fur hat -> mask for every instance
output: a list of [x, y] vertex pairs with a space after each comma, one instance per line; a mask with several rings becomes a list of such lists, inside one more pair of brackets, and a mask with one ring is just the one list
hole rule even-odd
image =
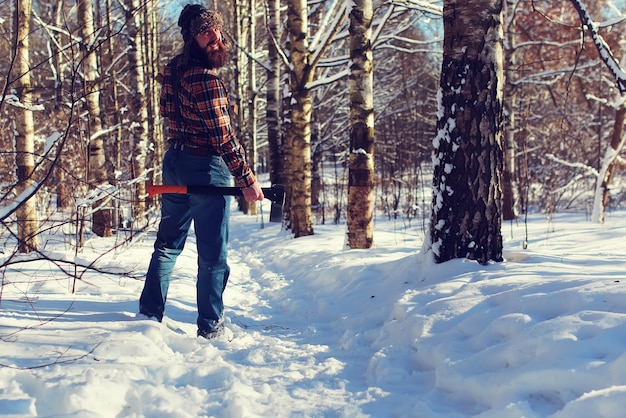
[[178, 21], [178, 26], [181, 27], [181, 32], [184, 42], [186, 43], [194, 37], [212, 28], [222, 29], [224, 21], [222, 16], [218, 11], [212, 10], [207, 10], [204, 6], [196, 4], [192, 5], [188, 4], [183, 8]]

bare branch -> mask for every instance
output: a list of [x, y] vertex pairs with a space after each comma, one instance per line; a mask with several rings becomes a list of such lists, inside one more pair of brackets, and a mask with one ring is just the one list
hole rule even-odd
[[621, 94], [626, 94], [626, 73], [620, 66], [618, 62], [613, 55], [609, 47], [599, 33], [595, 24], [586, 8], [580, 0], [570, 0], [579, 14], [583, 27], [583, 31], [586, 29], [591, 35], [594, 43], [602, 61], [604, 62], [615, 79], [618, 88]]

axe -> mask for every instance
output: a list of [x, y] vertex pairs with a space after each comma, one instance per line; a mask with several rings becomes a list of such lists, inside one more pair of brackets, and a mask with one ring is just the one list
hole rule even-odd
[[[241, 188], [237, 187], [223, 187], [217, 186], [195, 185], [184, 186], [174, 185], [146, 185], [148, 196], [152, 197], [159, 194], [202, 194], [228, 196], [243, 196]], [[283, 185], [273, 185], [270, 187], [261, 187], [265, 197], [272, 202], [272, 209], [270, 213], [270, 222], [282, 222], [282, 208], [285, 198], [285, 190]]]

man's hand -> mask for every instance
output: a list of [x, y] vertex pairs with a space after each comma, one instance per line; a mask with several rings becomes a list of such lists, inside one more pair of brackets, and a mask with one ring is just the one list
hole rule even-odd
[[254, 201], [261, 201], [265, 198], [260, 184], [256, 181], [250, 186], [242, 189], [243, 196], [245, 200], [249, 202]]

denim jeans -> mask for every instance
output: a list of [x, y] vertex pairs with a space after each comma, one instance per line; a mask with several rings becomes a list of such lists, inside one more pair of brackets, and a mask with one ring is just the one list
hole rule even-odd
[[[226, 286], [230, 271], [227, 261], [227, 249], [230, 209], [230, 198], [225, 196], [170, 194], [163, 194], [162, 199], [161, 218], [154, 247], [140, 300], [140, 312], [162, 320], [169, 286], [176, 259], [182, 251], [193, 219], [197, 245], [198, 265], [196, 288], [196, 296], [198, 313], [197, 324], [199, 329], [211, 329], [222, 320], [224, 306], [222, 296]], [[191, 155], [187, 150], [170, 148], [166, 153], [163, 160], [163, 183], [170, 185], [201, 185], [228, 186], [232, 184], [232, 178], [222, 158], [218, 156], [201, 156]]]

